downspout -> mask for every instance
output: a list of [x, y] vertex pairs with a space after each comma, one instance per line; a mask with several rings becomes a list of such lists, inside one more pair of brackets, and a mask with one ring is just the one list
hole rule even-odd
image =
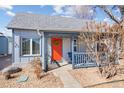
[[[43, 35], [43, 33], [40, 33], [39, 29], [35, 30], [37, 31], [38, 37], [39, 35], [41, 39]], [[40, 51], [41, 51], [41, 56], [43, 56], [42, 52], [42, 48]], [[40, 43], [41, 43], [41, 42], [40, 41]]]
[[43, 35], [43, 31], [41, 34], [38, 28], [37, 30], [37, 34], [41, 37]]
[[48, 71], [47, 70], [48, 67], [46, 62], [45, 59], [45, 41], [44, 32], [40, 33], [39, 29], [37, 29], [37, 33], [41, 38], [42, 36], [42, 45], [41, 43], [42, 47], [41, 49], [42, 53], [41, 52], [42, 56], [42, 68], [44, 71]]
[[16, 62], [15, 61], [15, 56], [14, 43], [14, 36], [15, 38], [14, 33], [14, 29], [12, 29], [12, 63]]

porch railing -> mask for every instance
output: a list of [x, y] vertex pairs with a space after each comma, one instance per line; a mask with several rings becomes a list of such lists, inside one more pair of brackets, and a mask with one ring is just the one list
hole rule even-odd
[[93, 54], [89, 52], [74, 52], [73, 55], [73, 61], [72, 59], [73, 63], [72, 61], [73, 67], [74, 68], [79, 68], [83, 67], [96, 66], [96, 62], [94, 57], [93, 59], [93, 55], [92, 57]]

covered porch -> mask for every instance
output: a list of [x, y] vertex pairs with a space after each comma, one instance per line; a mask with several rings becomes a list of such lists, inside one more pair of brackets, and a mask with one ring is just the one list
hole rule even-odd
[[[78, 33], [74, 32], [44, 32], [42, 38], [42, 57], [43, 69], [47, 71], [48, 70], [49, 70], [51, 66], [56, 67], [54, 68], [59, 67], [68, 64], [72, 64], [72, 68], [74, 69], [77, 68], [86, 67], [90, 67], [99, 66], [98, 61], [97, 63], [96, 56], [95, 57], [94, 53], [102, 53], [100, 54], [101, 59], [103, 59], [107, 62], [108, 59], [109, 61], [109, 57], [108, 53], [103, 51], [103, 54], [101, 50], [100, 52], [99, 49], [103, 47], [103, 44], [98, 41], [91, 43], [90, 43], [93, 48], [93, 51], [91, 52], [87, 49], [86, 42], [82, 41], [81, 42], [78, 40], [79, 32]], [[59, 60], [53, 59], [54, 54], [53, 51], [57, 52], [57, 50], [53, 48], [54, 41], [51, 40], [56, 38], [57, 39], [61, 39], [61, 48], [58, 50], [62, 52], [57, 56], [55, 57], [59, 58], [60, 56], [60, 59]], [[118, 53], [119, 44], [118, 37], [116, 42], [117, 42], [115, 46], [115, 51], [117, 56], [116, 61], [116, 63], [118, 63], [118, 59], [119, 51]], [[107, 41], [107, 38], [112, 38], [108, 36], [110, 35], [105, 33], [106, 34], [101, 33], [103, 40]], [[106, 45], [105, 46], [106, 48]]]
[[[51, 32], [44, 32], [42, 38], [42, 63], [43, 63], [42, 67], [45, 71], [57, 68], [61, 66], [67, 65], [68, 64], [72, 64], [72, 68], [74, 69], [75, 68], [85, 67], [96, 66], [96, 64], [95, 59], [90, 57], [89, 55], [93, 55], [89, 52], [87, 52], [85, 48], [86, 48], [85, 43], [82, 43], [82, 45], [80, 45], [76, 42], [78, 42], [78, 38], [77, 38], [79, 34], [80, 33], [72, 32], [55, 32], [57, 33]], [[61, 45], [62, 43], [61, 47], [63, 48], [60, 48], [61, 52], [59, 57], [61, 56], [60, 60], [54, 60], [53, 57], [54, 53], [52, 52], [54, 51], [53, 46], [53, 42], [52, 40], [56, 38], [56, 39], [60, 39], [62, 40]], [[56, 49], [55, 51], [57, 51]]]
[[58, 67], [63, 66], [69, 64], [73, 63], [72, 62], [71, 57], [72, 59], [72, 42], [73, 38], [71, 37], [74, 37], [77, 33], [61, 32], [44, 32], [42, 36], [42, 47], [45, 47], [43, 48], [42, 49], [42, 63], [43, 63], [42, 67], [45, 71], [58, 68]]

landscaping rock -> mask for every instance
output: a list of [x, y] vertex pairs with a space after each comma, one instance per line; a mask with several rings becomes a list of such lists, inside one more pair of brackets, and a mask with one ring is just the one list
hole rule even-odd
[[7, 67], [9, 68], [5, 68], [2, 72], [3, 74], [6, 73], [12, 74], [15, 73], [22, 71], [22, 68], [16, 67]]
[[17, 81], [17, 83], [26, 82], [28, 80], [29, 76], [25, 75], [24, 75], [20, 76], [20, 77]]
[[22, 71], [22, 68], [16, 67], [10, 67], [6, 68], [3, 70], [2, 71], [3, 77], [4, 75], [6, 80], [7, 80], [11, 78], [11, 74], [12, 74]]
[[5, 74], [4, 75], [5, 80], [7, 80], [11, 78], [11, 75], [7, 73]]

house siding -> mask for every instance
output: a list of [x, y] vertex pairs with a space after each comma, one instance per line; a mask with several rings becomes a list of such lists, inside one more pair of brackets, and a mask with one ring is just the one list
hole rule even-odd
[[14, 40], [13, 44], [14, 42], [13, 47], [13, 56], [14, 54], [13, 61], [14, 63], [23, 62], [29, 62], [35, 57], [33, 56], [22, 56], [21, 53], [21, 41], [20, 43], [21, 37], [26, 38], [37, 38], [38, 36], [40, 39], [40, 35], [39, 37], [38, 35], [36, 31], [33, 31], [29, 30], [31, 31], [27, 30], [22, 30], [14, 29], [13, 36], [13, 42]]
[[[40, 57], [42, 61], [43, 65], [42, 64], [43, 68], [43, 69], [47, 69], [49, 67], [47, 67], [48, 65], [51, 61], [51, 39], [52, 37], [56, 37], [56, 35], [62, 38], [63, 42], [63, 60], [61, 61], [70, 63], [70, 58], [68, 56], [68, 52], [71, 52], [71, 46], [72, 48], [71, 44], [72, 40], [71, 39], [72, 36], [76, 34], [70, 33], [57, 33], [45, 32], [43, 36], [43, 37], [40, 37], [37, 33], [37, 31], [29, 30], [13, 29], [13, 49], [12, 53], [13, 59], [13, 63], [26, 63], [31, 62], [32, 58], [33, 60], [35, 56], [36, 57], [35, 55], [29, 56], [28, 55], [24, 56], [21, 55], [21, 38], [37, 38], [37, 37], [41, 38], [41, 55]], [[48, 57], [47, 55], [49, 55], [49, 62], [48, 60], [46, 60], [47, 58], [45, 57]], [[44, 40], [44, 44], [43, 45], [43, 40]], [[44, 56], [44, 57], [42, 56], [43, 54]], [[44, 37], [44, 39], [42, 38]], [[44, 45], [44, 49], [43, 47]], [[43, 52], [44, 50], [44, 54]]]

